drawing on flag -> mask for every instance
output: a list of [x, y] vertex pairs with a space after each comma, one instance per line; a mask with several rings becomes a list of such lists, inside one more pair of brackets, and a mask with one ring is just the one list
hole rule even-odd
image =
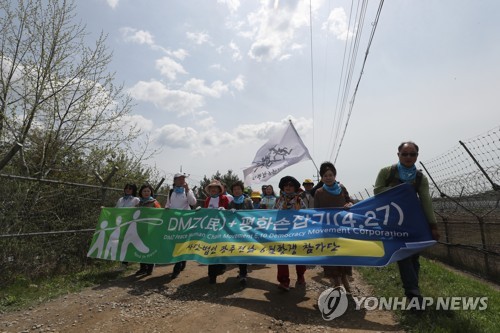
[[257, 151], [251, 166], [243, 170], [245, 184], [259, 183], [267, 180], [274, 176], [287, 167], [304, 160], [312, 160], [308, 150], [298, 134], [291, 120], [288, 126], [282, 131], [277, 133]]

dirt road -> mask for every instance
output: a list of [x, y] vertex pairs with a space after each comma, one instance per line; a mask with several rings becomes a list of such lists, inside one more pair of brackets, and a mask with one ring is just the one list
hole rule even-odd
[[[126, 272], [124, 277], [74, 294], [70, 294], [21, 312], [0, 314], [0, 332], [203, 332], [392, 332], [402, 332], [389, 311], [378, 311], [356, 310], [352, 301], [345, 314], [330, 321], [324, 321], [318, 309], [317, 303], [320, 293], [329, 287], [329, 282], [323, 276], [321, 267], [310, 268], [306, 273], [307, 286], [294, 288], [287, 292], [278, 290], [276, 280], [276, 265], [251, 266], [246, 288], [241, 287], [237, 278], [238, 268], [230, 265], [224, 275], [219, 277], [216, 285], [208, 285], [207, 268], [194, 262], [188, 262], [185, 270], [175, 279], [171, 280], [172, 265], [156, 267], [151, 277], [135, 278], [133, 268]], [[370, 289], [354, 271], [353, 296], [373, 296]], [[292, 286], [295, 282], [295, 270], [290, 266]]]

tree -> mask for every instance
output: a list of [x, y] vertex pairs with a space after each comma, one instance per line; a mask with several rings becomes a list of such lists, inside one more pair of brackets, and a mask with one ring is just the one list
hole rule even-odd
[[[0, 10], [4, 14], [0, 21], [0, 171], [17, 155], [23, 174], [44, 178], [69, 151], [76, 151], [85, 156], [97, 149], [114, 150], [138, 137], [139, 133], [134, 127], [122, 126], [131, 109], [131, 98], [123, 92], [123, 87], [114, 85], [114, 74], [106, 71], [112, 56], [105, 46], [106, 38], [102, 34], [91, 48], [85, 44], [85, 27], [74, 22], [75, 3], [71, 1], [47, 0], [20, 0], [16, 2], [9, 0], [0, 0]], [[32, 160], [30, 154], [35, 146], [39, 150], [37, 158]], [[64, 142], [64, 149], [60, 149], [60, 142]]]
[[240, 181], [239, 177], [235, 174], [234, 174], [232, 170], [228, 170], [226, 174], [225, 175], [221, 175], [221, 174], [218, 170], [210, 179], [206, 177], [206, 174], [204, 177], [200, 182], [200, 189], [198, 192], [198, 197], [206, 197], [206, 193], [204, 193], [204, 191], [205, 187], [209, 184], [211, 180], [216, 179], [220, 181], [225, 185], [228, 192], [232, 191], [231, 190], [231, 186], [238, 181]]

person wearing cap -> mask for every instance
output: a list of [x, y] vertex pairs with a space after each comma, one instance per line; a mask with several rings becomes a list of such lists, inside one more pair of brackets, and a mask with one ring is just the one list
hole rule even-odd
[[[245, 196], [243, 192], [244, 188], [243, 182], [239, 181], [233, 183], [231, 187], [231, 191], [233, 194], [233, 200], [228, 205], [228, 209], [235, 210], [249, 210], [253, 209], [253, 203], [251, 199]], [[248, 268], [248, 264], [239, 264], [239, 272], [238, 277], [241, 286], [245, 287], [247, 282]]]
[[[342, 208], [346, 209], [350, 208], [353, 204], [348, 192], [344, 185], [336, 181], [337, 170], [331, 162], [325, 162], [321, 164], [319, 172], [324, 185], [316, 190], [314, 198], [314, 208]], [[351, 293], [348, 276], [352, 274], [352, 266], [323, 266], [324, 272], [324, 276], [332, 280], [333, 286], [336, 287], [343, 285], [347, 293]]]
[[[177, 173], [174, 176], [172, 189], [170, 189], [165, 206], [166, 209], [172, 208], [175, 209], [187, 210], [191, 210], [191, 206], [196, 206], [197, 200], [193, 192], [186, 181], [187, 176], [185, 174]], [[175, 263], [171, 277], [173, 280], [185, 269], [186, 265], [186, 261], [182, 261]]]
[[[215, 179], [214, 179], [205, 187], [205, 191], [208, 196], [204, 202], [204, 208], [224, 210], [228, 208], [229, 202], [227, 196], [223, 194], [225, 189], [221, 182]], [[208, 266], [209, 283], [215, 285], [217, 276], [221, 275], [225, 272], [226, 268], [226, 264], [212, 264]]]
[[274, 209], [274, 207], [276, 200], [277, 199], [272, 185], [267, 185], [263, 194], [260, 206], [261, 209]]
[[[300, 184], [293, 176], [285, 176], [279, 181], [280, 196], [277, 200], [274, 208], [282, 210], [297, 210], [306, 208], [305, 204], [302, 199], [299, 192]], [[285, 291], [290, 291], [290, 284], [289, 269], [288, 265], [278, 265], [277, 278], [279, 283], [278, 287]], [[297, 286], [305, 286], [305, 280], [304, 276], [306, 269], [306, 265], [296, 265], [297, 281]]]
[[250, 196], [251, 199], [253, 203], [253, 208], [256, 209], [260, 209], [260, 203], [262, 199], [261, 194], [257, 191], [253, 191]]
[[307, 207], [308, 208], [314, 208], [314, 198], [311, 192], [314, 186], [314, 182], [310, 179], [305, 179], [303, 183], [302, 184], [304, 188], [304, 190], [301, 194], [301, 196], [303, 200]]

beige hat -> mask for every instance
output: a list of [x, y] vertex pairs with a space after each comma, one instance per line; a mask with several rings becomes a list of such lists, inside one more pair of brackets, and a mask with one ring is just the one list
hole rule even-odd
[[210, 180], [212, 181], [205, 187], [205, 192], [210, 195], [209, 188], [215, 186], [220, 188], [220, 193], [224, 193], [224, 188], [221, 183], [221, 182], [215, 179], [214, 180]]
[[258, 191], [254, 191], [253, 193], [252, 191], [250, 198], [254, 199], [255, 198], [261, 199], [261, 195]]

